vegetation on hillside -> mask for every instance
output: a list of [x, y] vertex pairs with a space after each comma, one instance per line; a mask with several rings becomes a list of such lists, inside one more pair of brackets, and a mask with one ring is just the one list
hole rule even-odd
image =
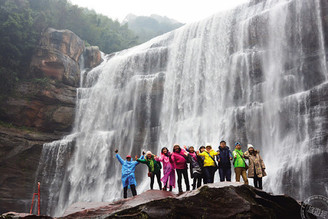
[[27, 2], [20, 1], [0, 0], [0, 72], [0, 88], [1, 94], [8, 93], [19, 79], [25, 72], [30, 60], [30, 55], [38, 40], [38, 34], [34, 27], [34, 18], [37, 14], [28, 7], [27, 6]]
[[73, 5], [66, 0], [28, 0], [30, 4], [31, 9], [39, 13], [38, 25], [42, 27], [52, 27], [56, 29], [69, 29], [75, 33], [89, 44], [99, 46], [100, 50], [106, 53], [111, 53], [128, 48], [137, 44], [137, 38], [132, 31], [129, 30], [127, 25], [122, 25], [117, 21], [112, 20], [106, 16], [98, 14], [94, 11], [93, 11]]
[[81, 39], [85, 40], [87, 45], [97, 45], [104, 53], [110, 53], [128, 48], [137, 44], [137, 36], [128, 28], [127, 24], [123, 25], [105, 16], [100, 15], [93, 11], [73, 5], [66, 0], [0, 0], [0, 79], [0, 98], [8, 93], [16, 83], [27, 75], [28, 67], [34, 49], [38, 44], [41, 32], [48, 27], [59, 29], [69, 29], [78, 35]]

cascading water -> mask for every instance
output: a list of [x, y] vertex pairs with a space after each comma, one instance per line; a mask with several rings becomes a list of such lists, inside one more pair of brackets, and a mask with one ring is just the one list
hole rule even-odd
[[[265, 189], [277, 193], [287, 193], [298, 199], [303, 199], [313, 194], [328, 195], [327, 176], [328, 105], [327, 60], [328, 18], [328, 5], [322, 0], [276, 0], [258, 1], [254, 0], [233, 10], [218, 14], [197, 23], [191, 24], [152, 40], [142, 45], [106, 57], [102, 64], [86, 74], [82, 87], [78, 89], [75, 126], [73, 133], [62, 140], [45, 145], [39, 168], [39, 179], [50, 188], [46, 192], [48, 199], [43, 207], [50, 215], [61, 215], [67, 206], [78, 201], [111, 201], [121, 197], [120, 166], [114, 156], [113, 150], [119, 147], [119, 153], [124, 156], [128, 154], [135, 155], [146, 149], [158, 153], [162, 146], [170, 147], [176, 142], [182, 144], [199, 146], [207, 142], [217, 145], [221, 139], [225, 139], [231, 146], [236, 141], [241, 141], [243, 145], [251, 143], [260, 150], [267, 167], [268, 176], [264, 182]], [[138, 193], [148, 189], [146, 167], [137, 167]]]

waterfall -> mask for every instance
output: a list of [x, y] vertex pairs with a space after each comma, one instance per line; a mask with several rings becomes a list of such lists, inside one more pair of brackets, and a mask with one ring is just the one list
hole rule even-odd
[[[251, 143], [260, 150], [267, 167], [268, 176], [264, 178], [264, 189], [274, 193], [286, 193], [298, 199], [302, 200], [313, 194], [321, 194], [328, 195], [327, 177], [328, 139], [328, 108], [327, 57], [328, 13], [324, 1], [314, 0], [254, 0], [232, 10], [217, 14], [199, 22], [187, 25], [136, 47], [106, 56], [103, 63], [85, 74], [82, 85], [78, 90], [75, 125], [72, 134], [59, 141], [44, 145], [38, 176], [50, 188], [45, 192], [48, 198], [43, 207], [49, 215], [60, 216], [68, 205], [80, 201], [112, 201], [122, 198], [121, 167], [114, 156], [114, 149], [118, 148], [121, 156], [132, 155], [140, 155], [141, 150], [150, 150], [157, 154], [164, 145], [170, 149], [175, 142], [198, 147], [208, 142], [216, 149], [220, 140], [224, 139], [232, 149], [235, 141], [240, 141], [245, 152], [247, 143]], [[137, 189], [139, 193], [149, 188], [145, 165], [137, 166]]]

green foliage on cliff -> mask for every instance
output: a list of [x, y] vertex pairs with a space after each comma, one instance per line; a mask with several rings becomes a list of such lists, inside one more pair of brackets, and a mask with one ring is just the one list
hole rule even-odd
[[51, 27], [57, 29], [69, 29], [75, 33], [89, 44], [98, 46], [100, 50], [106, 53], [111, 53], [128, 48], [137, 44], [137, 38], [132, 31], [128, 29], [127, 25], [122, 25], [117, 21], [115, 21], [107, 17], [90, 10], [73, 5], [66, 0], [28, 0], [31, 9], [37, 13], [35, 20], [36, 26], [42, 28]]
[[0, 0], [0, 72], [0, 98], [5, 93], [7, 93], [11, 90], [15, 83], [25, 72], [30, 60], [31, 53], [37, 42], [38, 34], [33, 26], [35, 13], [28, 7], [27, 2], [19, 1]]
[[18, 80], [25, 77], [28, 70], [31, 57], [34, 49], [38, 44], [40, 35], [42, 31], [49, 27], [57, 29], [69, 29], [75, 33], [89, 45], [97, 45], [104, 53], [111, 53], [131, 47], [137, 44], [137, 38], [131, 30], [129, 30], [127, 25], [122, 25], [118, 22], [90, 10], [73, 5], [67, 0], [0, 0], [0, 95], [0, 99], [8, 94]]

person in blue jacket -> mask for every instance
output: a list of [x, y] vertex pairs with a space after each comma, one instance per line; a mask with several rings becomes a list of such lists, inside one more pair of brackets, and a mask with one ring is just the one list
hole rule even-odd
[[122, 166], [122, 180], [123, 188], [124, 198], [127, 198], [127, 190], [129, 186], [131, 190], [133, 196], [135, 196], [137, 195], [136, 188], [137, 182], [136, 184], [135, 175], [135, 167], [139, 164], [137, 161], [133, 161], [130, 155], [128, 155], [126, 156], [126, 160], [123, 160], [119, 154], [117, 149], [115, 150], [116, 156], [117, 160], [118, 159]]
[[220, 178], [220, 182], [229, 181], [231, 181], [231, 161], [233, 158], [232, 152], [230, 150], [228, 146], [226, 146], [226, 143], [223, 139], [220, 143], [219, 149], [218, 152], [220, 152], [219, 156], [217, 156], [218, 166]]

